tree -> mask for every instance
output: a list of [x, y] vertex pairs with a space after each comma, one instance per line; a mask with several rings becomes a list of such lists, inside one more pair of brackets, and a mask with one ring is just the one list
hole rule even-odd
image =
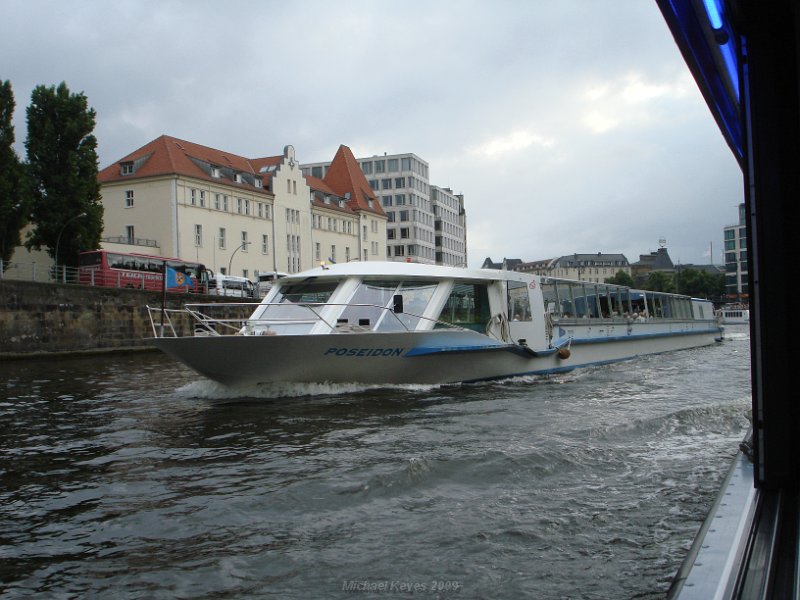
[[671, 293], [675, 291], [674, 287], [673, 278], [671, 275], [661, 271], [652, 271], [649, 275], [643, 287], [646, 290]]
[[634, 285], [634, 281], [631, 275], [620, 269], [613, 277], [605, 279], [605, 283], [626, 286], [631, 287]]
[[39, 249], [44, 246], [51, 257], [57, 257], [61, 264], [76, 265], [79, 251], [98, 248], [103, 225], [103, 209], [100, 199], [100, 188], [97, 178], [98, 173], [97, 142], [93, 133], [96, 114], [83, 94], [71, 94], [63, 81], [58, 87], [37, 86], [32, 92], [31, 103], [27, 110], [28, 135], [26, 145], [31, 185], [31, 222], [36, 226], [25, 243], [26, 247]]
[[725, 282], [724, 274], [714, 274], [694, 269], [689, 268], [685, 269], [681, 269], [676, 276], [676, 285], [679, 292], [690, 296], [702, 298], [710, 298], [719, 297], [724, 294]]
[[25, 188], [25, 174], [24, 167], [13, 148], [15, 138], [12, 120], [15, 104], [12, 87], [9, 81], [2, 81], [0, 85], [0, 258], [5, 262], [10, 261], [15, 248], [21, 244], [20, 233], [27, 221], [27, 194]]

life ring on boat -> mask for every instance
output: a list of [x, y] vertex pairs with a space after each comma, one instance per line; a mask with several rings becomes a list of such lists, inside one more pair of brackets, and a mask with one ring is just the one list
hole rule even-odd
[[567, 347], [558, 348], [557, 355], [560, 359], [564, 360], [568, 359], [571, 355], [571, 350]]

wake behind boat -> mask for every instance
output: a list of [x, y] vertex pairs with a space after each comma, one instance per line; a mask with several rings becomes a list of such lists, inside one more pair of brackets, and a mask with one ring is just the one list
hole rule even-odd
[[[275, 382], [350, 382], [388, 384], [467, 382], [561, 372], [650, 354], [708, 345], [722, 338], [710, 302], [685, 296], [632, 289], [622, 286], [550, 278], [516, 272], [388, 262], [354, 262], [323, 267], [281, 278], [249, 315], [236, 314], [244, 304], [188, 304], [180, 311], [149, 307], [155, 346], [204, 376], [227, 385]], [[193, 335], [178, 337], [175, 326], [178, 315], [191, 318]]]

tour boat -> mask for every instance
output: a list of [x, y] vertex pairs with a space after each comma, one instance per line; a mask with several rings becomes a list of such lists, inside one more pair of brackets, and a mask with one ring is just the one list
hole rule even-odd
[[275, 382], [354, 382], [376, 384], [444, 384], [549, 374], [656, 353], [692, 348], [715, 343], [723, 336], [710, 302], [681, 295], [639, 290], [602, 283], [567, 280], [503, 270], [467, 269], [411, 263], [377, 262], [354, 262], [328, 265], [280, 278], [256, 308], [242, 304], [188, 304], [179, 311], [149, 306], [155, 346], [207, 378], [229, 385]]
[[716, 313], [721, 325], [749, 325], [749, 317], [750, 315], [748, 306], [736, 305], [726, 305], [719, 309], [718, 309]]

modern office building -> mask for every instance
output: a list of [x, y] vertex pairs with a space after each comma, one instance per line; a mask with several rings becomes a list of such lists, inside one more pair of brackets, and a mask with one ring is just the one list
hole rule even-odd
[[724, 227], [725, 286], [725, 291], [727, 299], [732, 302], [746, 302], [749, 298], [749, 288], [747, 258], [747, 239], [745, 206], [743, 202], [739, 207], [739, 219], [737, 224]]
[[431, 198], [434, 214], [436, 264], [461, 267], [467, 267], [466, 217], [463, 194], [454, 194], [450, 188], [441, 188], [437, 186], [431, 186]]
[[[431, 185], [429, 181], [429, 164], [413, 153], [376, 156], [356, 159], [371, 188], [379, 199], [387, 217], [385, 258], [391, 261], [410, 261], [422, 263], [467, 266], [466, 219], [463, 195], [454, 194], [450, 189]], [[324, 178], [331, 166], [328, 162], [301, 164], [302, 173], [310, 177]]]

